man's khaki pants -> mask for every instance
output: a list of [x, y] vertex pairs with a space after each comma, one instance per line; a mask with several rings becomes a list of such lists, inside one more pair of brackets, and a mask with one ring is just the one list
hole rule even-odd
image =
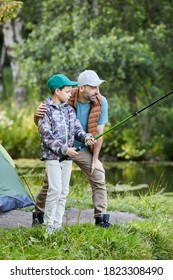
[[[92, 199], [94, 206], [94, 218], [103, 216], [106, 212], [107, 208], [107, 193], [105, 181], [105, 172], [103, 168], [99, 169], [101, 170], [95, 170], [92, 175], [91, 172], [91, 168], [92, 154], [88, 151], [79, 151], [77, 156], [75, 157], [74, 161], [80, 168], [88, 178], [89, 179], [92, 190]], [[45, 202], [47, 194], [48, 188], [48, 184], [47, 175], [46, 173], [44, 181], [44, 184], [39, 194], [38, 195], [36, 200], [35, 211], [40, 211], [44, 212], [45, 206]]]

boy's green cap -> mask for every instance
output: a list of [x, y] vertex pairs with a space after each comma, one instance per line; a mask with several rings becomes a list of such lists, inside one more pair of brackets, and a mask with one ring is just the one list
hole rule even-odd
[[47, 83], [47, 87], [52, 91], [54, 91], [58, 88], [61, 88], [65, 86], [77, 86], [78, 84], [78, 82], [72, 81], [68, 79], [65, 75], [61, 74], [56, 74], [58, 75], [52, 75], [54, 76], [50, 77]]

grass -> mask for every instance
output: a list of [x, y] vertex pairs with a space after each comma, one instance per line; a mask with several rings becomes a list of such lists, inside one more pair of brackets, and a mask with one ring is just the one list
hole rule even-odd
[[[112, 197], [112, 193], [108, 191], [108, 211], [118, 211], [134, 213], [142, 218], [140, 221], [136, 220], [129, 222], [119, 224], [115, 224], [112, 228], [105, 229], [97, 227], [91, 223], [77, 224], [70, 226], [66, 225], [61, 231], [57, 232], [52, 235], [48, 235], [42, 227], [29, 228], [23, 227], [12, 229], [6, 229], [0, 228], [0, 234], [1, 238], [0, 245], [0, 259], [3, 260], [173, 260], [173, 209], [172, 211], [173, 200], [172, 196], [168, 196], [159, 192], [157, 193], [151, 192], [144, 195], [135, 196], [127, 192], [124, 194], [118, 194]], [[76, 183], [73, 183], [68, 197], [67, 208], [73, 207], [81, 209], [93, 208], [91, 200], [91, 191], [89, 185], [85, 184], [85, 188], [82, 189], [83, 179], [77, 178]], [[38, 192], [33, 184], [32, 190], [34, 195]], [[25, 210], [31, 211], [30, 208]]]
[[1, 259], [13, 259], [17, 260], [24, 259], [43, 259], [50, 260], [61, 259], [65, 260], [69, 259], [74, 260], [80, 259], [85, 260], [91, 260], [95, 259], [99, 260], [103, 259], [137, 259], [146, 258], [153, 259], [152, 251], [147, 239], [142, 237], [142, 234], [133, 234], [133, 232], [129, 226], [124, 227], [117, 225], [112, 229], [108, 229], [108, 230], [97, 228], [90, 224], [82, 224], [78, 226], [67, 227], [62, 231], [57, 233], [49, 237], [42, 228], [27, 229], [22, 228], [9, 231], [5, 230], [3, 235], [4, 237], [1, 241], [6, 244], [2, 247], [6, 250], [1, 250]]
[[70, 259], [71, 260], [129, 260], [166, 260], [173, 259], [173, 219], [171, 205], [171, 199], [163, 196], [152, 195], [148, 197], [130, 197], [118, 198], [110, 201], [110, 209], [113, 209], [113, 204], [117, 206], [113, 210], [128, 211], [146, 216], [140, 221], [134, 221], [127, 223], [113, 225], [113, 228], [105, 229], [96, 227], [92, 224], [88, 223], [70, 226], [65, 226], [63, 230], [57, 232], [50, 236], [45, 231], [43, 227], [31, 228], [20, 227], [16, 229], [0, 229], [1, 240], [0, 247], [0, 259], [3, 260], [35, 260], [40, 259], [51, 260], [55, 260], [59, 259], [64, 260]]

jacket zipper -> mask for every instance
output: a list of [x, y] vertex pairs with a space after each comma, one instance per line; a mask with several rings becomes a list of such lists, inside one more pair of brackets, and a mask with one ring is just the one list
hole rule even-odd
[[66, 143], [68, 146], [68, 132], [66, 123], [64, 113], [63, 113], [61, 108], [60, 107], [60, 111], [62, 115], [65, 129]]

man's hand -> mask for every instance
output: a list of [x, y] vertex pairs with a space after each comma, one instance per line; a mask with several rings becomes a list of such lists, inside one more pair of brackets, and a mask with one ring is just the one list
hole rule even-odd
[[37, 108], [35, 114], [35, 116], [39, 118], [40, 116], [42, 119], [47, 110], [46, 104], [45, 103], [41, 103]]
[[104, 167], [103, 169], [103, 165], [101, 161], [97, 159], [98, 160], [93, 160], [91, 166], [91, 174], [93, 174], [93, 173], [96, 169], [102, 171], [100, 172], [105, 172]]
[[[100, 172], [105, 172], [105, 171], [102, 164], [98, 158], [99, 158], [99, 155], [101, 148], [103, 140], [103, 137], [99, 137], [101, 138], [98, 138], [96, 144], [95, 142], [94, 148], [92, 160], [91, 167], [91, 174], [93, 173], [95, 169], [102, 171]], [[96, 136], [103, 133], [104, 127], [104, 125], [98, 125], [96, 131]]]
[[43, 117], [47, 110], [47, 108], [45, 104], [46, 103], [41, 103], [37, 108], [35, 113], [34, 116], [34, 121], [37, 126], [38, 124], [38, 120], [39, 118], [43, 118]]
[[96, 143], [96, 139], [95, 141], [92, 135], [88, 136], [85, 138], [85, 145], [90, 146], [90, 145], [94, 145]]

